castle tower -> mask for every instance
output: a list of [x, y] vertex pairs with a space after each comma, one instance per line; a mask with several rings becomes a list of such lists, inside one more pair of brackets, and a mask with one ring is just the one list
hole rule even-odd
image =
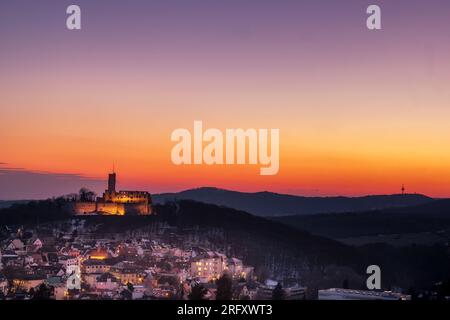
[[108, 174], [108, 192], [110, 192], [111, 193], [116, 191], [116, 174], [115, 172]]

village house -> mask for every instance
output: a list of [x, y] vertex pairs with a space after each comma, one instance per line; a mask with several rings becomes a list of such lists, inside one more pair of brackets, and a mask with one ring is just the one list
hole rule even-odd
[[24, 253], [25, 248], [25, 244], [19, 239], [13, 239], [6, 248], [6, 250], [10, 250], [16, 253], [17, 254]]
[[103, 273], [103, 274], [97, 277], [95, 284], [95, 289], [99, 290], [100, 291], [115, 291], [118, 289], [119, 285], [119, 281], [115, 276], [110, 273]]
[[218, 279], [223, 273], [225, 271], [227, 264], [227, 257], [221, 253], [208, 251], [201, 254], [191, 259], [191, 276], [198, 279], [201, 283], [206, 283], [212, 280]]
[[110, 271], [111, 267], [105, 260], [88, 259], [88, 260], [83, 261], [82, 266], [82, 272], [86, 274], [91, 274], [96, 273], [94, 274], [102, 273], [106, 273]]
[[13, 280], [12, 285], [15, 291], [21, 289], [27, 292], [29, 292], [33, 287], [33, 289], [44, 283], [46, 279], [46, 277], [42, 275], [36, 274], [25, 274], [25, 273], [20, 275], [16, 275]]
[[111, 267], [110, 272], [123, 284], [131, 283], [135, 285], [142, 284], [144, 280], [145, 274], [142, 269], [135, 266], [127, 262], [121, 262]]

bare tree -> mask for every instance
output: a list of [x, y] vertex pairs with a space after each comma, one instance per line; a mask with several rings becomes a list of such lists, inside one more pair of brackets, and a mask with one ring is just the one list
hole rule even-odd
[[96, 193], [92, 191], [87, 188], [84, 187], [79, 190], [79, 197], [80, 201], [86, 201], [90, 202], [95, 201]]

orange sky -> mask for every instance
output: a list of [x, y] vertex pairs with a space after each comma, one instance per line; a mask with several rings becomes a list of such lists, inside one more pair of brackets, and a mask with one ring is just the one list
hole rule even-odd
[[[36, 15], [17, 22], [20, 5], [1, 8], [4, 23], [0, 29], [3, 57], [0, 61], [0, 151], [0, 180], [6, 178], [1, 168], [19, 168], [27, 172], [66, 173], [104, 180], [114, 161], [118, 170], [119, 187], [126, 189], [144, 189], [153, 192], [176, 191], [192, 187], [213, 186], [249, 191], [265, 190], [306, 195], [353, 195], [395, 193], [405, 184], [407, 191], [442, 197], [450, 197], [450, 89], [450, 79], [448, 19], [415, 19], [415, 26], [399, 22], [417, 17], [425, 8], [413, 8], [408, 12], [394, 4], [387, 5], [386, 29], [378, 33], [367, 32], [357, 14], [363, 7], [357, 1], [348, 3], [349, 16], [323, 20], [324, 9], [311, 5], [308, 13], [299, 10], [299, 18], [286, 6], [259, 12], [250, 7], [239, 10], [206, 8], [204, 13], [180, 10], [178, 20], [164, 11], [148, 20], [135, 18], [122, 25], [104, 25], [116, 15], [102, 16], [102, 8], [85, 2], [90, 14], [98, 19], [85, 21], [86, 28], [76, 34], [59, 27], [60, 16], [54, 7], [35, 8]], [[280, 170], [277, 176], [259, 176], [259, 166], [175, 166], [170, 160], [171, 132], [177, 128], [192, 128], [194, 120], [202, 120], [205, 128], [280, 128]], [[19, 184], [15, 193], [0, 193], [0, 198], [21, 197]], [[233, 22], [237, 31], [228, 27], [228, 17], [235, 14]], [[57, 192], [45, 185], [37, 187]], [[15, 179], [11, 172], [6, 179]]]

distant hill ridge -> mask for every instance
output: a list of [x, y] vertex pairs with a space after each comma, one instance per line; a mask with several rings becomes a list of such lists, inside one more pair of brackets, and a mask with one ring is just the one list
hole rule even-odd
[[176, 199], [181, 200], [192, 200], [229, 207], [248, 212], [255, 215], [267, 216], [305, 215], [323, 213], [355, 212], [400, 207], [413, 206], [432, 202], [434, 199], [424, 195], [415, 194], [374, 195], [358, 197], [346, 197], [342, 196], [334, 197], [311, 197], [282, 194], [267, 192], [248, 193], [208, 187], [202, 187], [204, 188], [192, 189], [176, 193], [168, 193], [153, 195], [154, 202], [159, 203]]
[[319, 235], [330, 237], [335, 239], [351, 237], [368, 236], [375, 236], [383, 234], [408, 234], [424, 232], [433, 233], [440, 233], [444, 240], [447, 232], [450, 232], [450, 199], [438, 200], [428, 203], [410, 207], [392, 208], [362, 212], [354, 212], [334, 214], [295, 215], [280, 217], [274, 217], [273, 220], [284, 223], [287, 225]]
[[0, 209], [5, 208], [6, 208], [10, 207], [15, 204], [25, 204], [31, 201], [32, 200], [0, 200]]

